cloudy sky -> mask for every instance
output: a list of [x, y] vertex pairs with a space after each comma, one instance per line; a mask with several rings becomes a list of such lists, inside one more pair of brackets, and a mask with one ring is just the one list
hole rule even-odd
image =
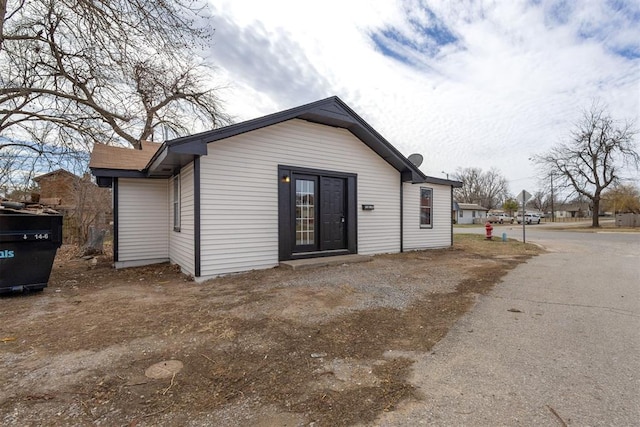
[[[404, 154], [421, 153], [425, 159], [421, 169], [431, 176], [444, 177], [463, 167], [498, 168], [509, 181], [513, 193], [539, 188], [535, 166], [527, 159], [564, 139], [583, 111], [596, 99], [607, 105], [614, 118], [635, 120], [640, 126], [640, 1], [590, 1], [504, 0], [500, 1], [392, 0], [210, 0], [215, 36], [206, 57], [219, 71], [218, 79], [228, 87], [221, 95], [230, 114], [241, 121], [337, 95]], [[640, 184], [637, 172], [628, 174]]]

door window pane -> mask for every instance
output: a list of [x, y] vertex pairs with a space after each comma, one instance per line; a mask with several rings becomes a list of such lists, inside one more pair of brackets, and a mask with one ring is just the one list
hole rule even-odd
[[296, 180], [296, 245], [311, 245], [315, 243], [315, 182], [310, 180]]

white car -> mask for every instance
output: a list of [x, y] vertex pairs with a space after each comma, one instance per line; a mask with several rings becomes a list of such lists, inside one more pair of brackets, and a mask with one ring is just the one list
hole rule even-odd
[[487, 215], [487, 221], [491, 223], [498, 223], [502, 224], [506, 222], [507, 223], [513, 223], [513, 218], [509, 215], [505, 213], [491, 213]]
[[509, 214], [503, 213], [499, 213], [501, 214], [497, 214], [498, 219], [500, 224], [507, 223], [513, 223], [514, 221], [513, 216], [512, 218]]
[[[532, 213], [525, 213], [525, 220], [526, 224], [540, 224], [541, 219], [540, 215]], [[522, 224], [522, 214], [518, 214], [516, 218], [518, 224]]]

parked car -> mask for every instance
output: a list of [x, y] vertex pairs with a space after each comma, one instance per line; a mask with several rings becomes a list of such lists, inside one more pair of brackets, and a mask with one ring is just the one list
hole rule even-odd
[[[541, 219], [540, 215], [532, 213], [525, 213], [525, 220], [526, 224], [540, 224]], [[522, 224], [522, 214], [518, 214], [516, 218], [518, 224]]]
[[499, 223], [502, 224], [506, 222], [507, 223], [512, 223], [514, 222], [514, 218], [508, 214], [504, 213], [500, 213], [502, 214], [498, 214], [499, 219]]
[[488, 214], [487, 217], [487, 221], [491, 223], [498, 223], [502, 224], [506, 222], [507, 223], [513, 223], [514, 219], [509, 215], [505, 213], [494, 213], [492, 214]]

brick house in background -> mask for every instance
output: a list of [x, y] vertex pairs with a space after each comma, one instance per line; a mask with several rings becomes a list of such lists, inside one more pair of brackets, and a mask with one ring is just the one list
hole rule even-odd
[[89, 174], [80, 177], [63, 169], [59, 169], [33, 178], [33, 181], [38, 184], [39, 203], [54, 208], [64, 215], [63, 235], [66, 243], [84, 243], [88, 235], [88, 231], [91, 226], [101, 229], [107, 229], [112, 218], [111, 207], [111, 190], [98, 187], [91, 179]]
[[82, 179], [76, 175], [63, 169], [59, 169], [33, 178], [33, 181], [37, 183], [39, 187], [39, 203], [59, 209], [74, 209], [76, 202], [74, 192], [76, 187]]

